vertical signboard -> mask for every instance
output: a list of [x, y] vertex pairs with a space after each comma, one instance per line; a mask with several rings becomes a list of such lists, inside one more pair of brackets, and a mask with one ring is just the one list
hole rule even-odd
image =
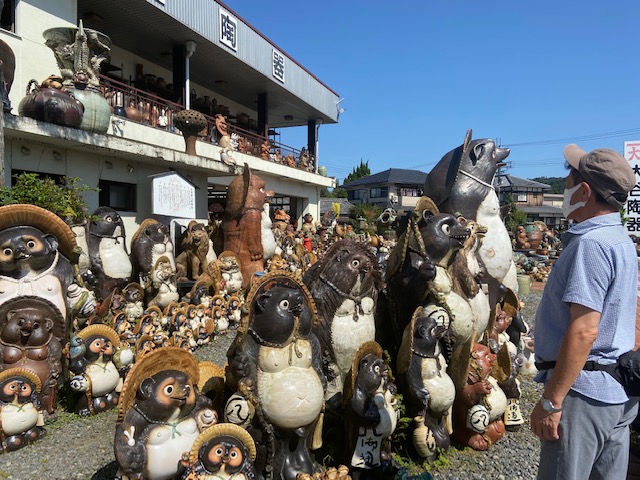
[[283, 83], [285, 82], [285, 58], [283, 54], [272, 48], [272, 74], [274, 78]]
[[636, 184], [629, 194], [625, 208], [627, 219], [626, 227], [629, 234], [640, 235], [640, 141], [626, 141], [624, 144], [624, 156], [629, 162], [636, 176]]
[[237, 19], [228, 12], [222, 8], [219, 8], [219, 42], [237, 53], [237, 39], [238, 23]]

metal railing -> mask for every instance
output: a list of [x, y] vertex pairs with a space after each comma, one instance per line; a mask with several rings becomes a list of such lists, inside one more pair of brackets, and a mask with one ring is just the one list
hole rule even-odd
[[[152, 93], [136, 88], [125, 83], [100, 74], [102, 93], [116, 113], [126, 114], [128, 120], [132, 121], [174, 133], [178, 132], [173, 121], [175, 113], [185, 109], [184, 105], [170, 101]], [[315, 158], [307, 153], [259, 134], [228, 123], [228, 131], [234, 146], [234, 150], [272, 162], [316, 173], [316, 165]], [[215, 124], [215, 117], [202, 112], [207, 121], [207, 127], [199, 133], [199, 140], [218, 145], [218, 134]]]

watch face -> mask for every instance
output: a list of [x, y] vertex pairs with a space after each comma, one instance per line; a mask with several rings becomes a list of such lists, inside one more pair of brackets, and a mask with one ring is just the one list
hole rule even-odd
[[541, 400], [541, 404], [544, 410], [548, 412], [558, 412], [562, 410], [560, 409], [555, 407], [551, 401], [547, 399], [543, 398]]

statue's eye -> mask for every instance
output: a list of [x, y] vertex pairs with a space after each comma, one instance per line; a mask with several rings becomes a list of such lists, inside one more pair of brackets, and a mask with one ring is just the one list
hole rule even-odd
[[4, 248], [3, 250], [3, 254], [7, 256], [11, 256], [13, 252], [11, 248]]
[[215, 454], [219, 456], [222, 456], [224, 453], [224, 449], [222, 447], [218, 447], [215, 451]]
[[351, 263], [352, 265], [352, 266], [357, 268], [360, 264], [360, 260], [356, 259], [354, 259], [354, 261], [353, 259]]
[[24, 392], [28, 392], [30, 390], [28, 385], [24, 384], [21, 387], [21, 391]]
[[39, 322], [34, 322], [33, 326], [34, 330], [39, 328], [40, 326]]
[[289, 301], [287, 300], [282, 300], [279, 305], [282, 310], [288, 310], [289, 306]]
[[449, 235], [451, 230], [450, 226], [448, 224], [444, 224], [443, 226], [442, 224], [442, 230], [445, 234]]
[[173, 385], [169, 385], [164, 388], [164, 392], [166, 395], [170, 395], [174, 392], [174, 388]]
[[16, 391], [17, 389], [17, 385], [15, 382], [9, 385], [9, 389], [12, 391]]
[[36, 242], [32, 240], [31, 240], [27, 242], [27, 247], [31, 249], [35, 248], [36, 246]]
[[113, 218], [111, 217], [106, 217], [106, 221], [110, 223], [113, 222]]
[[379, 365], [375, 365], [374, 367], [374, 371], [377, 375], [378, 374], [380, 373], [380, 369]]

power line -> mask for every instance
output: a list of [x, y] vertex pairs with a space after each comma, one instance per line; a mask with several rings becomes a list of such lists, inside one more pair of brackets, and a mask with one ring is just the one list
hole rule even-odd
[[577, 142], [619, 137], [635, 134], [640, 134], [640, 128], [636, 128], [632, 129], [622, 130], [617, 131], [600, 133], [578, 136], [554, 139], [526, 142], [505, 144], [504, 147], [516, 147], [537, 146], [544, 145], [563, 144]]

